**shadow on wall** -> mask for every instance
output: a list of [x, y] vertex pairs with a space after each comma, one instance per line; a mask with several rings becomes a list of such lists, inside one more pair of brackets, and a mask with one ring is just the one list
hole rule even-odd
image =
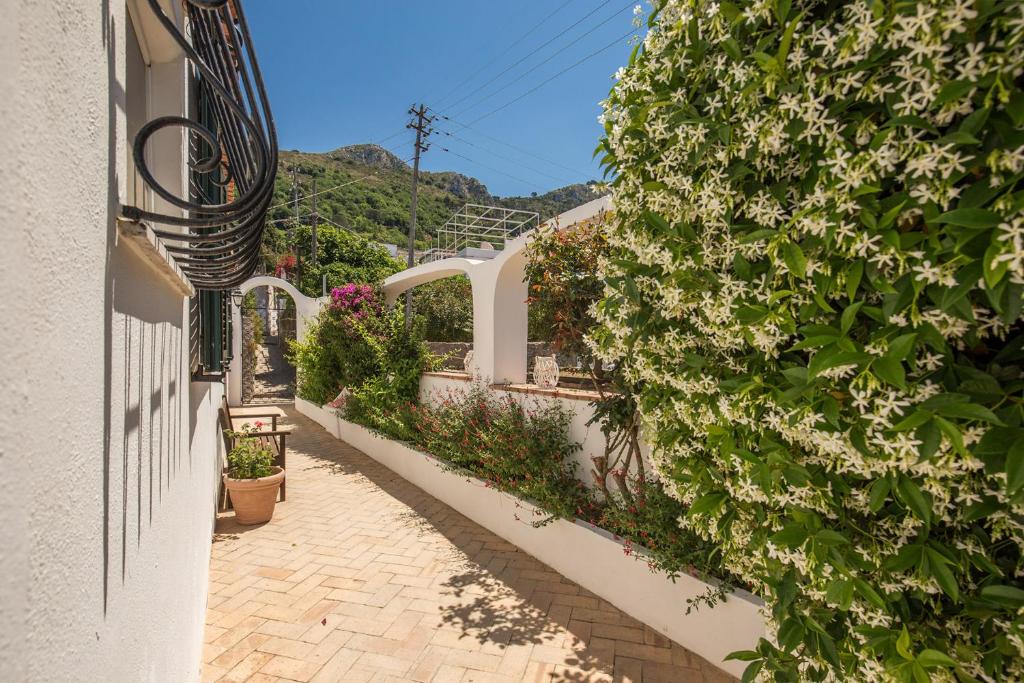
[[110, 12], [109, 0], [103, 0], [101, 16], [103, 41], [107, 51], [108, 77], [108, 122], [107, 126], [108, 172], [107, 223], [104, 294], [104, 381], [103, 404], [103, 571], [103, 598], [104, 614], [107, 610], [109, 593], [110, 535], [110, 472], [112, 460], [112, 418], [113, 328], [113, 277], [112, 258], [116, 243], [116, 218], [119, 212], [119, 178], [117, 174], [117, 112], [125, 108], [125, 93], [116, 76], [116, 41], [115, 24]]
[[112, 249], [108, 263], [109, 292], [111, 297], [106, 383], [107, 411], [114, 412], [107, 425], [104, 480], [105, 500], [104, 510], [106, 585], [110, 582], [112, 558], [119, 556], [121, 583], [127, 578], [130, 544], [142, 546], [145, 529], [151, 526], [166, 492], [170, 490], [183, 466], [192, 467], [188, 438], [191, 431], [187, 337], [182, 325], [185, 301], [168, 287], [163, 286], [134, 254], [121, 247]]
[[117, 218], [120, 208], [117, 152], [130, 153], [119, 141], [118, 116], [123, 116], [126, 105], [125, 92], [118, 78], [115, 24], [105, 1], [103, 38], [108, 52], [108, 150], [107, 247], [105, 269], [104, 333], [103, 518], [104, 612], [110, 604], [111, 577], [119, 572], [122, 585], [129, 573], [130, 546], [141, 547], [145, 529], [151, 526], [165, 492], [172, 486], [189, 453], [187, 337], [183, 328], [186, 301], [156, 278], [153, 272], [124, 246], [117, 246]]

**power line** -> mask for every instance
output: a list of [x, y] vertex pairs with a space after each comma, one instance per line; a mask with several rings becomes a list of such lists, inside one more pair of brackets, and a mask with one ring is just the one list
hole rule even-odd
[[612, 0], [605, 0], [599, 6], [592, 10], [572, 24], [556, 33], [553, 37], [538, 47], [530, 51], [524, 56], [506, 68], [481, 86], [447, 106], [452, 108], [478, 92], [500, 78], [506, 73], [562, 37], [566, 33], [602, 9], [609, 4]]
[[536, 86], [500, 106], [473, 120], [470, 125], [472, 125], [499, 112], [535, 92], [548, 83], [601, 53], [619, 44], [624, 40], [634, 34], [635, 29], [631, 29], [630, 31], [614, 40], [610, 43], [582, 58], [576, 62], [543, 81]]
[[368, 143], [372, 145], [382, 146], [382, 143], [386, 141], [394, 138], [406, 132], [406, 128], [404, 127], [396, 132], [390, 135], [375, 142]]
[[[564, 182], [568, 179], [564, 177], [555, 176], [535, 168], [526, 165], [512, 158], [505, 156], [474, 143], [451, 132], [438, 129], [437, 132], [466, 144], [498, 158], [512, 163], [522, 168], [547, 177], [559, 182]], [[569, 180], [569, 185], [577, 181]]]
[[[267, 211], [282, 207], [287, 205], [311, 198], [315, 196], [320, 196], [365, 180], [376, 177], [381, 173], [389, 169], [381, 169], [368, 175], [345, 182], [335, 186], [291, 200], [268, 207]], [[406, 163], [412, 159], [402, 159]]]
[[[375, 241], [369, 239], [366, 235], [350, 227], [344, 226], [321, 214], [319, 214], [318, 219], [326, 222], [338, 228], [357, 236], [362, 237], [370, 241]], [[277, 224], [285, 222], [289, 219], [275, 219], [270, 222]], [[301, 216], [300, 218], [308, 218], [313, 216], [315, 214], [309, 213]]]
[[578, 175], [591, 175], [587, 172], [581, 173], [578, 169], [572, 168], [553, 160], [537, 154], [529, 150], [512, 144], [470, 126], [462, 122], [435, 110], [434, 112], [438, 117], [461, 127], [461, 129], [470, 131], [478, 135], [516, 151]]
[[472, 163], [500, 174], [524, 184], [535, 189], [541, 189], [539, 186], [532, 182], [507, 173], [501, 170], [475, 160], [464, 155], [444, 147], [440, 147], [441, 150], [448, 153], [461, 158]]
[[463, 86], [470, 82], [478, 75], [500, 59], [512, 49], [539, 28], [545, 24], [556, 14], [570, 4], [574, 0], [566, 0], [553, 11], [532, 27], [528, 31], [508, 45], [505, 49], [483, 65], [437, 100], [438, 103], [442, 102], [456, 92]]
[[[564, 45], [542, 61], [527, 70], [512, 80], [503, 84], [499, 87], [475, 102], [461, 109], [454, 115], [461, 115], [485, 102], [493, 97], [531, 74], [602, 27], [614, 19], [620, 14], [634, 5], [632, 1], [620, 9], [570, 42]], [[453, 109], [459, 102], [463, 101], [475, 93], [482, 91], [482, 86], [451, 105]]]

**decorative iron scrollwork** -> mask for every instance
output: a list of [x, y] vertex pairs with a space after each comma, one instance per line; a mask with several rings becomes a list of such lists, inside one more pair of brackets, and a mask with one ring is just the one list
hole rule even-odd
[[[162, 10], [159, 0], [148, 0], [149, 6], [168, 34], [178, 43], [194, 69], [201, 107], [200, 122], [179, 116], [162, 116], [142, 126], [133, 143], [133, 158], [141, 178], [161, 199], [185, 211], [185, 215], [169, 215], [123, 205], [121, 213], [126, 219], [187, 228], [182, 231], [154, 227], [155, 233], [197, 289], [221, 290], [235, 287], [250, 277], [258, 264], [265, 216], [273, 194], [278, 158], [276, 132], [269, 102], [240, 0], [185, 0], [188, 38]], [[190, 197], [183, 198], [161, 186], [147, 165], [145, 152], [147, 143], [156, 132], [172, 126], [189, 130]]]

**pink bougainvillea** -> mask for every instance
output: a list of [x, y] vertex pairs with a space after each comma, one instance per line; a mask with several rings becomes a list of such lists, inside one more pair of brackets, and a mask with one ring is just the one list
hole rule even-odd
[[373, 286], [350, 283], [340, 287], [333, 288], [331, 292], [331, 306], [334, 310], [351, 314], [356, 320], [361, 320], [372, 314], [380, 314], [382, 310], [382, 305]]

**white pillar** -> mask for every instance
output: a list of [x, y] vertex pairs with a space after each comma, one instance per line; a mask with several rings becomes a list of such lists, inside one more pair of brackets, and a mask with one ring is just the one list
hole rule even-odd
[[497, 384], [524, 383], [527, 378], [527, 363], [528, 310], [526, 302], [528, 288], [525, 282], [525, 257], [520, 251], [478, 266], [469, 273], [473, 289], [474, 315], [474, 358], [479, 375], [487, 381]]
[[228, 371], [228, 401], [230, 406], [240, 406], [242, 401], [241, 392], [242, 344], [242, 328], [241, 309], [232, 302], [230, 306], [231, 310], [231, 353], [232, 359]]

